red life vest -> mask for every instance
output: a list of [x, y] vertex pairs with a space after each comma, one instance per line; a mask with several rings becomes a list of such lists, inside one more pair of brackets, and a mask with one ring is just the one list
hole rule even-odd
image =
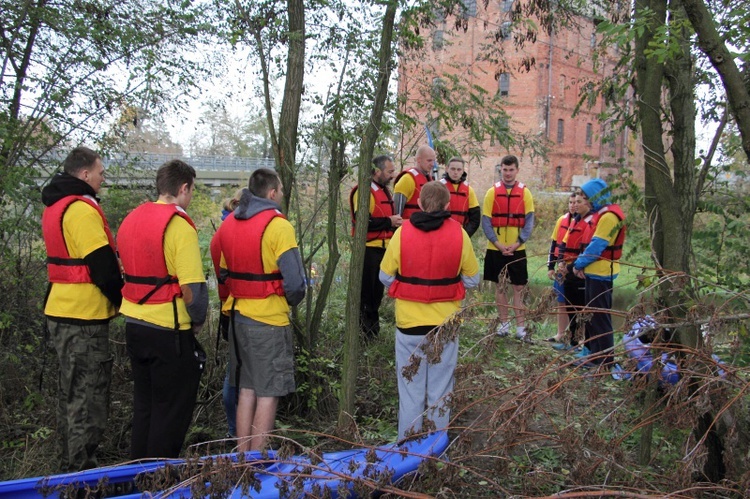
[[[384, 218], [394, 216], [394, 204], [390, 192], [385, 188], [379, 185], [375, 182], [371, 182], [370, 191], [376, 201], [370, 216], [374, 218]], [[367, 241], [380, 240], [387, 240], [391, 238], [393, 234], [393, 230], [385, 231], [367, 231]], [[351, 234], [354, 235], [355, 229], [355, 216], [356, 208], [354, 205], [354, 196], [359, 186], [355, 186], [351, 191], [349, 196], [351, 217], [352, 225]]]
[[[457, 184], [449, 183], [447, 179], [442, 179], [439, 181], [445, 185], [450, 193], [450, 201], [449, 210], [451, 214], [451, 218], [459, 223], [463, 226], [468, 222], [469, 204], [469, 187], [468, 182], [464, 181]], [[454, 186], [458, 186], [457, 190]]]
[[568, 230], [567, 240], [563, 256], [563, 260], [570, 263], [574, 261], [582, 251], [582, 250], [585, 245], [581, 243], [582, 236], [585, 230], [589, 227], [594, 216], [592, 212], [583, 217], [576, 222], [572, 222]]
[[103, 211], [96, 201], [86, 196], [71, 195], [64, 197], [45, 209], [42, 216], [42, 231], [48, 257], [47, 258], [48, 280], [52, 283], [92, 283], [88, 267], [82, 258], [71, 258], [66, 245], [63, 230], [63, 216], [72, 203], [79, 201], [85, 202], [94, 208], [102, 218], [104, 230], [107, 236], [110, 247], [115, 251], [115, 243]]
[[[581, 237], [581, 247], [582, 249], [592, 241], [599, 221], [602, 216], [607, 213], [612, 213], [618, 218], [620, 222], [624, 222], [625, 216], [620, 206], [616, 204], [610, 204], [603, 207], [594, 214], [588, 225], [584, 227], [583, 233]], [[600, 256], [600, 259], [605, 259], [615, 261], [620, 259], [622, 255], [622, 250], [626, 233], [626, 226], [622, 224], [612, 244], [606, 247]]]
[[451, 219], [446, 219], [439, 229], [428, 232], [421, 231], [407, 221], [401, 227], [401, 260], [400, 271], [396, 274], [394, 283], [389, 288], [389, 297], [424, 303], [454, 301], [465, 298], [465, 288], [459, 274], [460, 270], [463, 245], [463, 230], [460, 224]]
[[410, 218], [411, 214], [421, 211], [421, 209], [418, 204], [418, 200], [423, 186], [428, 182], [432, 180], [431, 176], [426, 175], [414, 168], [401, 172], [396, 179], [397, 184], [403, 175], [410, 174], [413, 176], [415, 184], [415, 189], [411, 197], [406, 202], [402, 215], [403, 219], [406, 220]]
[[275, 209], [268, 209], [260, 212], [248, 219], [237, 220], [233, 213], [226, 218], [219, 229], [220, 246], [227, 266], [228, 276], [226, 283], [230, 294], [236, 298], [245, 298], [262, 299], [274, 294], [284, 297], [283, 278], [279, 270], [267, 274], [263, 269], [262, 250], [262, 240], [264, 232], [271, 221], [277, 217], [285, 218], [283, 214]]
[[228, 298], [229, 292], [228, 288], [225, 282], [221, 281], [219, 276], [220, 268], [220, 264], [221, 250], [218, 231], [214, 233], [210, 243], [209, 249], [217, 280], [218, 293], [220, 302], [224, 302]]
[[570, 212], [569, 212], [560, 217], [560, 222], [558, 226], [558, 230], [556, 234], [556, 238], [554, 243], [553, 257], [559, 257], [559, 249], [562, 244], [564, 238], [568, 231], [570, 226], [574, 224], [571, 223], [572, 219]]
[[174, 216], [182, 216], [195, 230], [195, 226], [190, 217], [175, 204], [165, 204], [150, 202], [139, 206], [124, 219], [118, 231], [117, 239], [119, 253], [124, 271], [125, 284], [122, 290], [123, 297], [134, 303], [141, 304], [156, 304], [170, 302], [182, 295], [177, 277], [169, 274], [164, 253], [164, 237], [168, 224]]
[[495, 195], [492, 217], [492, 227], [518, 227], [520, 228], [525, 226], [525, 211], [524, 194], [525, 184], [516, 181], [509, 193], [501, 180], [494, 185]]

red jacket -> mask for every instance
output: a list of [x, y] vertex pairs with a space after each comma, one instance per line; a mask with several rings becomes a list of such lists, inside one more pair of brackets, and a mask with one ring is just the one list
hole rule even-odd
[[451, 219], [446, 219], [439, 229], [427, 232], [418, 229], [406, 220], [401, 229], [401, 260], [400, 271], [396, 274], [395, 279], [388, 292], [391, 297], [423, 303], [440, 302], [462, 300], [465, 296], [465, 288], [460, 276], [461, 261], [463, 246], [463, 230], [460, 224]]
[[[375, 182], [371, 182], [370, 191], [376, 202], [370, 217], [375, 218], [386, 218], [394, 215], [394, 204], [390, 192]], [[380, 231], [368, 231], [367, 236], [367, 241], [380, 240], [387, 240], [391, 238], [393, 234], [393, 230], [382, 230]], [[349, 196], [352, 227], [351, 235], [354, 235], [355, 229], [355, 218], [356, 206], [354, 206], [354, 195], [358, 188], [356, 185], [351, 191]]]
[[[599, 219], [606, 213], [614, 213], [621, 222], [625, 219], [624, 213], [619, 205], [615, 204], [610, 204], [603, 207], [594, 214], [590, 222], [584, 229], [581, 239], [581, 248], [583, 249], [593, 239]], [[615, 261], [620, 259], [622, 255], [622, 250], [625, 239], [626, 231], [626, 227], [622, 224], [614, 241], [611, 245], [607, 246], [600, 256], [601, 258]]]
[[409, 174], [414, 177], [415, 185], [415, 190], [411, 197], [406, 202], [402, 215], [404, 220], [408, 219], [413, 213], [421, 211], [418, 204], [418, 201], [422, 188], [431, 178], [414, 168], [400, 172], [396, 180], [397, 184], [402, 176]]
[[[449, 210], [451, 214], [451, 218], [464, 226], [468, 220], [469, 210], [469, 187], [466, 181], [461, 182], [458, 184], [450, 184], [446, 179], [442, 179], [439, 181], [445, 185], [450, 193], [450, 201]], [[452, 185], [458, 185], [457, 191]]]
[[188, 215], [174, 204], [164, 204], [149, 202], [139, 206], [124, 219], [118, 231], [118, 249], [124, 271], [125, 284], [122, 290], [123, 297], [136, 304], [156, 304], [170, 302], [182, 295], [177, 277], [169, 274], [166, 263], [163, 245], [165, 232], [169, 223], [174, 216], [180, 216], [194, 228], [196, 227]]
[[584, 245], [580, 242], [584, 231], [589, 227], [594, 214], [590, 213], [576, 222], [572, 222], [568, 232], [567, 240], [563, 256], [563, 261], [570, 263], [574, 261], [582, 251]]
[[553, 254], [554, 257], [559, 257], [559, 249], [562, 244], [563, 240], [569, 229], [574, 223], [571, 216], [570, 211], [562, 216], [556, 235]]
[[70, 257], [65, 240], [62, 227], [64, 214], [73, 202], [82, 201], [94, 207], [102, 218], [104, 230], [107, 236], [109, 244], [115, 251], [115, 243], [106, 219], [101, 207], [93, 200], [86, 196], [71, 195], [63, 198], [45, 209], [42, 216], [42, 230], [47, 253], [48, 281], [54, 283], [92, 283], [89, 269], [83, 259], [75, 259]]
[[501, 180], [494, 185], [495, 195], [492, 216], [492, 227], [525, 227], [525, 221], [524, 184], [520, 182], [516, 182], [509, 193]]
[[277, 217], [285, 218], [282, 213], [274, 209], [270, 209], [259, 212], [248, 219], [238, 220], [231, 213], [224, 221], [218, 231], [219, 244], [227, 266], [228, 277], [225, 281], [230, 294], [236, 298], [249, 298], [262, 299], [274, 294], [284, 297], [283, 278], [279, 271], [268, 273], [264, 272], [262, 256], [262, 240], [264, 232], [271, 221]]

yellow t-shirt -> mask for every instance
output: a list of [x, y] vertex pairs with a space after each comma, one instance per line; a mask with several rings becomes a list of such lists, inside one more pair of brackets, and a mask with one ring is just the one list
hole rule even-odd
[[[395, 299], [395, 308], [396, 324], [398, 328], [409, 328], [413, 327], [437, 325], [442, 323], [461, 308], [461, 300], [444, 302], [424, 303], [400, 299]], [[401, 227], [395, 233], [381, 263], [381, 270], [394, 277], [401, 267]], [[463, 237], [461, 263], [459, 273], [468, 276], [473, 276], [479, 273], [479, 265], [468, 234], [462, 229]]]
[[[494, 227], [495, 231], [498, 236], [498, 241], [505, 246], [509, 246], [517, 241], [521, 231], [520, 227], [509, 227]], [[482, 215], [492, 218], [495, 194], [494, 184], [486, 193], [483, 203]], [[525, 215], [534, 212], [534, 207], [533, 198], [528, 188], [524, 187], [524, 192], [523, 196]], [[488, 239], [487, 249], [494, 251], [499, 251]], [[525, 244], [521, 244], [516, 251], [525, 250]]]
[[[170, 274], [178, 277], [179, 286], [205, 282], [205, 275], [203, 267], [197, 232], [186, 220], [179, 216], [173, 216], [167, 226], [164, 237], [164, 252], [167, 269]], [[172, 302], [140, 305], [124, 298], [120, 311], [125, 316], [147, 322], [161, 327], [174, 329], [174, 315]], [[191, 328], [191, 319], [188, 313], [184, 300], [178, 296], [176, 301], [178, 314], [179, 330], [186, 330]]]
[[[620, 228], [620, 219], [613, 213], [609, 212], [603, 214], [599, 219], [595, 229], [594, 236], [608, 241], [608, 246], [613, 245]], [[584, 274], [609, 277], [611, 275], [617, 275], [620, 271], [620, 266], [619, 261], [611, 261], [607, 259], [595, 261], [584, 268]]]
[[[394, 187], [394, 194], [403, 194], [408, 202], [413, 195], [416, 189], [416, 183], [413, 175], [407, 171], [407, 172], [403, 174]], [[416, 205], [416, 199], [415, 202]]]
[[[367, 241], [366, 246], [372, 247], [383, 248], [387, 247], [391, 238], [388, 238], [384, 240], [376, 239], [371, 241]], [[375, 197], [370, 190], [369, 212], [371, 216], [374, 211], [375, 205]], [[359, 188], [354, 193], [352, 202], [355, 209], [357, 208]]]
[[[234, 303], [234, 310], [245, 316], [262, 323], [277, 326], [285, 326], [290, 324], [289, 315], [290, 308], [285, 297], [274, 294], [262, 299], [253, 299], [245, 298], [236, 300], [230, 295], [221, 308], [224, 313], [230, 313]], [[264, 272], [269, 273], [279, 270], [277, 261], [285, 252], [298, 247], [293, 226], [285, 218], [275, 217], [268, 225], [263, 235], [262, 244], [262, 258]], [[227, 269], [227, 265], [222, 252], [220, 263], [221, 269]]]
[[[113, 304], [104, 296], [99, 288], [93, 283], [53, 283], [44, 312], [47, 316], [85, 320], [104, 320], [113, 317], [116, 312]], [[62, 223], [63, 232], [68, 252], [71, 258], [83, 258], [98, 249], [109, 244], [107, 236], [104, 230], [104, 222], [96, 209], [84, 201], [74, 201], [65, 212]]]

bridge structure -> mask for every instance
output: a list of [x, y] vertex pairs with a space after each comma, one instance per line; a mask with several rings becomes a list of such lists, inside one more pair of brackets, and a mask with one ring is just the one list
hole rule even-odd
[[[141, 186], [154, 185], [157, 169], [166, 162], [173, 159], [180, 159], [195, 168], [198, 181], [210, 187], [219, 187], [227, 185], [245, 185], [251, 173], [260, 168], [266, 168], [275, 169], [275, 162], [273, 158], [262, 158], [219, 156], [183, 156], [172, 154], [150, 153], [115, 153], [102, 158], [105, 168], [106, 184], [125, 186]], [[59, 171], [65, 154], [49, 153], [43, 158], [46, 168], [41, 168], [46, 172]], [[41, 170], [36, 182], [43, 184], [47, 182], [52, 173], [43, 174]]]

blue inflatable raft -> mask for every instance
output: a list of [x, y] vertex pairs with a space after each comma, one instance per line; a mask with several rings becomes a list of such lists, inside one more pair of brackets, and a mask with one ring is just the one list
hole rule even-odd
[[52, 498], [101, 497], [113, 497], [132, 499], [149, 497], [171, 499], [209, 496], [218, 492], [222, 497], [241, 498], [267, 498], [315, 496], [337, 497], [341, 496], [356, 497], [358, 490], [371, 492], [396, 483], [407, 474], [417, 471], [423, 461], [441, 456], [448, 446], [449, 441], [445, 430], [398, 445], [394, 444], [371, 448], [361, 448], [323, 454], [317, 457], [305, 455], [283, 458], [273, 451], [265, 453], [254, 452], [208, 456], [193, 461], [176, 459], [155, 461], [98, 468], [81, 472], [0, 482], [0, 499]]

